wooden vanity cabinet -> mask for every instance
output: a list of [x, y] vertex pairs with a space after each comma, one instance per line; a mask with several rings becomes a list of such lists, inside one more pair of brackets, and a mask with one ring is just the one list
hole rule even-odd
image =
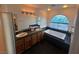
[[41, 32], [38, 32], [37, 35], [37, 39], [39, 43], [41, 39]]
[[25, 49], [27, 49], [31, 47], [32, 45], [31, 37], [29, 36], [28, 35], [25, 39], [25, 43], [24, 41], [25, 45]]
[[43, 32], [41, 31], [39, 32], [38, 32], [34, 34], [31, 35], [32, 39], [32, 45], [36, 44], [36, 43], [41, 41], [43, 38]]
[[24, 42], [25, 38], [20, 38], [22, 39], [17, 39], [16, 44], [16, 53], [22, 53], [24, 50]]
[[37, 42], [37, 34], [36, 33], [32, 35], [31, 34], [32, 40], [32, 45], [36, 44]]
[[38, 32], [37, 35], [38, 42], [40, 42], [43, 38], [43, 32]]
[[44, 34], [44, 32], [41, 32], [41, 40], [43, 40]]
[[44, 32], [41, 31], [37, 32], [31, 35], [21, 38], [17, 39], [16, 42], [16, 53], [21, 53], [30, 48], [38, 42], [40, 42], [43, 38], [43, 33]]

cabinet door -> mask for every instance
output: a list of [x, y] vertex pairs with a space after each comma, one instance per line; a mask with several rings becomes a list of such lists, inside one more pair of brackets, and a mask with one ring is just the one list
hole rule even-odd
[[41, 40], [43, 40], [44, 32], [41, 32]]
[[27, 49], [31, 47], [32, 46], [31, 41], [31, 37], [29, 35], [27, 38], [26, 36], [25, 43], [25, 49]]
[[16, 53], [22, 53], [24, 50], [24, 39], [26, 38], [21, 38], [23, 39], [18, 39], [16, 42]]
[[36, 44], [37, 42], [37, 34], [36, 33], [32, 35], [32, 45]]
[[38, 39], [38, 41], [39, 43], [42, 38], [42, 32], [38, 32], [38, 37], [37, 35]]
[[42, 39], [43, 41], [43, 38], [44, 32], [40, 31], [42, 32], [38, 32], [38, 37], [37, 35], [38, 39], [38, 41], [39, 43]]

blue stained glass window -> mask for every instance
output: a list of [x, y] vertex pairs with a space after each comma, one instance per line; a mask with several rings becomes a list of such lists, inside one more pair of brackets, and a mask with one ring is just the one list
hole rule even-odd
[[51, 20], [50, 27], [53, 28], [66, 31], [68, 30], [68, 24], [69, 22], [67, 17], [63, 15], [58, 15], [54, 16]]

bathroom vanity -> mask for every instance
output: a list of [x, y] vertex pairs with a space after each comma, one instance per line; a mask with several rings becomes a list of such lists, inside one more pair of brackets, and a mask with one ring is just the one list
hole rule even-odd
[[[17, 37], [16, 38], [16, 52], [17, 54], [21, 53], [30, 48], [34, 45], [39, 42], [43, 39], [43, 30], [41, 29], [34, 31], [28, 31], [19, 33], [19, 34], [24, 33], [24, 34], [20, 35]], [[25, 35], [26, 32], [28, 34]], [[17, 33], [17, 35], [18, 35], [18, 34]], [[24, 36], [23, 37], [23, 35], [24, 35]]]

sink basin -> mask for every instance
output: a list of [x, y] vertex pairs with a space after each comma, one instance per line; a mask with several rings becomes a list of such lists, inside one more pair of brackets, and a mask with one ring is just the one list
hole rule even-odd
[[17, 33], [16, 37], [23, 37], [29, 34], [27, 32], [23, 32], [18, 34]]
[[36, 29], [36, 31], [40, 31], [42, 29], [37, 28], [39, 29]]

